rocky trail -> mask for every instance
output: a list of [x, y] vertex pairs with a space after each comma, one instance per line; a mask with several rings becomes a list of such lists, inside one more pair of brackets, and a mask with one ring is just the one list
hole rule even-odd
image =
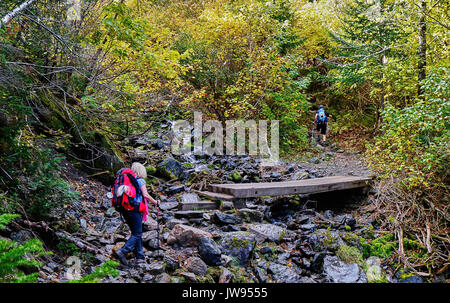
[[[149, 175], [147, 179], [151, 193], [162, 201], [160, 214], [152, 207], [150, 219], [145, 222], [143, 238], [146, 262], [137, 266], [119, 267], [119, 276], [115, 278], [105, 278], [101, 282], [161, 282], [165, 283], [192, 282], [300, 282], [314, 283], [329, 282], [393, 282], [402, 281], [380, 257], [364, 258], [364, 241], [368, 243], [384, 235], [371, 216], [373, 192], [353, 190], [324, 194], [291, 196], [274, 198], [266, 197], [247, 199], [245, 208], [235, 210], [231, 201], [216, 201], [217, 209], [194, 209], [190, 211], [178, 211], [179, 202], [198, 202], [204, 200], [193, 191], [200, 190], [209, 182], [223, 183], [262, 182], [304, 179], [335, 175], [351, 175], [368, 176], [371, 172], [366, 168], [359, 154], [349, 154], [332, 146], [323, 151], [320, 156], [303, 163], [283, 162], [276, 166], [262, 169], [257, 158], [233, 156], [194, 156], [168, 157], [168, 142], [143, 136], [129, 143], [134, 147], [131, 158], [146, 163]], [[59, 225], [49, 226], [42, 222], [22, 222], [30, 229], [9, 228], [6, 232], [11, 239], [22, 242], [36, 235], [40, 236], [49, 247], [57, 247], [57, 253], [41, 257], [45, 265], [40, 269], [39, 282], [63, 282], [68, 280], [68, 258], [73, 255], [81, 259], [81, 276], [91, 273], [94, 268], [113, 258], [113, 251], [121, 248], [129, 236], [128, 228], [105, 195], [110, 188], [82, 174], [68, 162], [64, 162], [64, 171], [74, 190], [80, 193], [80, 201], [66, 206], [54, 214], [55, 218], [62, 218]], [[422, 279], [414, 276], [407, 279]], [[149, 160], [149, 153], [154, 157]]]

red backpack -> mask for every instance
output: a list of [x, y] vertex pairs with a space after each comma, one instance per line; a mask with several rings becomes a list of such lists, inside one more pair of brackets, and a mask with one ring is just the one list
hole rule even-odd
[[[112, 206], [119, 212], [123, 210], [130, 211], [135, 209], [135, 207], [139, 207], [138, 203], [135, 202], [134, 199], [140, 192], [139, 184], [136, 179], [135, 174], [131, 169], [125, 168], [121, 168], [116, 175], [116, 179], [112, 188]], [[118, 188], [123, 185], [128, 186], [128, 190], [123, 192], [122, 196], [118, 196]]]

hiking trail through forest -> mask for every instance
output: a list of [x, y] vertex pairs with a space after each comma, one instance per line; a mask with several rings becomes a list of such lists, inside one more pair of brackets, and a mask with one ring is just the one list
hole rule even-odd
[[[363, 282], [385, 279], [392, 281], [398, 279], [375, 257], [368, 262], [373, 270], [366, 274], [361, 268], [361, 255], [352, 250], [353, 245], [360, 245], [357, 239], [369, 231], [380, 237], [384, 232], [377, 234], [376, 223], [370, 216], [372, 209], [367, 196], [359, 191], [346, 191], [335, 193], [272, 198], [248, 199], [246, 208], [235, 210], [230, 202], [222, 201], [220, 209], [178, 215], [178, 201], [201, 199], [190, 191], [186, 181], [178, 181], [169, 185], [158, 178], [158, 185], [149, 186], [162, 200], [159, 226], [155, 208], [151, 207], [149, 220], [144, 223], [143, 238], [146, 262], [135, 267], [120, 266], [118, 278], [105, 278], [101, 282], [252, 282]], [[38, 282], [67, 281], [67, 271], [69, 267], [65, 262], [70, 255], [80, 256], [81, 260], [81, 274], [85, 275], [93, 271], [95, 267], [112, 258], [113, 251], [121, 248], [129, 235], [128, 227], [124, 224], [106, 196], [109, 187], [87, 177], [66, 161], [64, 165], [65, 175], [74, 189], [80, 193], [80, 201], [66, 207], [64, 216], [73, 220], [80, 228], [72, 233], [58, 232], [54, 234], [65, 252], [43, 257], [46, 265], [41, 268]], [[174, 165], [181, 169], [185, 175], [191, 175], [199, 172], [208, 178], [220, 178], [226, 182], [248, 182], [257, 177], [261, 182], [313, 178], [335, 175], [348, 175], [369, 176], [370, 172], [365, 165], [359, 153], [336, 152], [333, 145], [322, 150], [317, 157], [301, 163], [285, 162], [266, 171], [258, 170], [258, 160], [248, 157], [186, 157], [193, 165], [182, 165], [176, 160], [167, 168], [175, 173]], [[157, 241], [157, 231], [160, 227], [160, 248]], [[240, 180], [235, 180], [237, 168], [239, 168]], [[167, 154], [164, 147], [158, 151], [161, 155]], [[19, 231], [24, 238], [29, 231]]]

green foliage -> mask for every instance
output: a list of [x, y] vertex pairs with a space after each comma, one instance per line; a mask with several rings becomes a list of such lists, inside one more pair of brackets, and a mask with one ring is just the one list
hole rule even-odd
[[119, 273], [117, 269], [116, 269], [119, 265], [119, 263], [114, 261], [108, 260], [110, 261], [107, 261], [102, 265], [96, 268], [95, 268], [94, 272], [83, 277], [81, 279], [68, 281], [70, 282], [68, 283], [98, 283], [104, 278], [109, 277], [107, 276], [117, 277]]
[[77, 255], [79, 251], [79, 249], [73, 242], [68, 239], [64, 238], [60, 238], [56, 246], [56, 249], [63, 254], [71, 256], [72, 255]]
[[36, 218], [44, 218], [49, 216], [52, 209], [59, 207], [74, 200], [79, 194], [71, 189], [69, 183], [62, 179], [60, 175], [60, 168], [59, 164], [62, 158], [54, 155], [49, 149], [38, 148], [24, 144], [19, 143], [16, 147], [16, 152], [0, 159], [0, 163], [7, 163], [10, 168], [9, 174], [13, 177], [10, 183], [12, 190], [11, 195], [24, 198], [24, 205], [29, 213]]
[[400, 185], [409, 190], [428, 190], [443, 187], [448, 170], [449, 128], [449, 116], [450, 111], [448, 69], [441, 69], [427, 77], [424, 86], [426, 91], [425, 100], [420, 100], [410, 106], [403, 108], [396, 108], [390, 104], [386, 106], [383, 116], [385, 124], [382, 129], [383, 134], [376, 138], [374, 144], [369, 145], [367, 153], [372, 168], [379, 172], [381, 178], [389, 178], [395, 176]]
[[376, 256], [382, 258], [386, 258], [390, 257], [393, 252], [397, 249], [398, 243], [395, 238], [395, 235], [392, 233], [379, 238], [366, 242], [365, 241], [361, 243], [363, 248], [363, 255], [365, 259], [371, 256]]
[[[46, 254], [43, 249], [42, 242], [37, 239], [32, 239], [20, 245], [13, 241], [0, 239], [0, 283], [16, 283], [35, 282], [37, 278], [38, 273], [26, 274], [23, 272], [23, 268], [36, 268], [43, 265], [34, 258]], [[10, 221], [19, 216], [12, 214], [2, 214], [0, 217], [0, 229], [3, 229]]]
[[0, 230], [5, 228], [7, 224], [8, 224], [14, 219], [20, 217], [20, 215], [14, 214], [1, 214], [0, 217]]

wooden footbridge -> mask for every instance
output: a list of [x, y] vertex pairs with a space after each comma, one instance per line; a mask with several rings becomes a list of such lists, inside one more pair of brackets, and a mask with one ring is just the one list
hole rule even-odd
[[[211, 200], [224, 200], [233, 201], [236, 209], [246, 207], [245, 198], [252, 198], [264, 196], [278, 196], [300, 194], [311, 194], [366, 187], [372, 179], [368, 177], [347, 176], [333, 176], [327, 177], [302, 180], [275, 182], [251, 183], [227, 184], [209, 184], [206, 191], [195, 191], [200, 195], [204, 196]], [[197, 208], [213, 209], [216, 208], [216, 203], [209, 201], [201, 201], [199, 202], [180, 203], [179, 210], [191, 210]]]

